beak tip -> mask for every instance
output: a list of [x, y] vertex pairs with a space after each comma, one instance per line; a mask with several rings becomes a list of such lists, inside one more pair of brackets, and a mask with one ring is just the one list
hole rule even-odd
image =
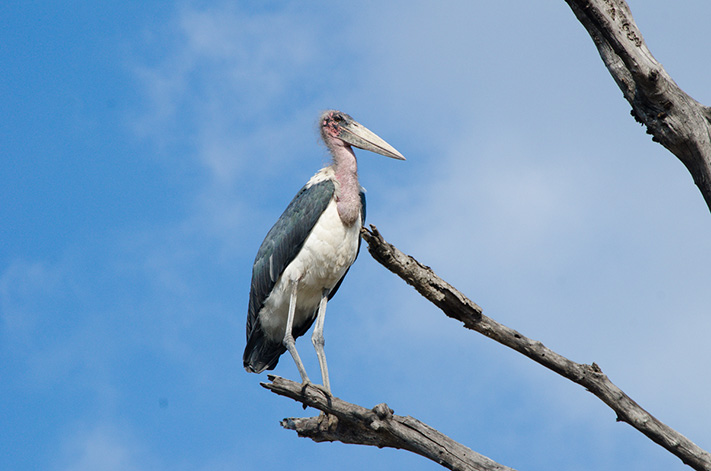
[[376, 153], [398, 160], [405, 161], [406, 159], [403, 155], [393, 148], [392, 148], [381, 151], [376, 151]]

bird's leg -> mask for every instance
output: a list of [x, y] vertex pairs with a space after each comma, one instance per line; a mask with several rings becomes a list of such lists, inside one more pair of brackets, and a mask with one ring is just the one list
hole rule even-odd
[[310, 381], [307, 375], [303, 364], [295, 347], [295, 340], [292, 333], [296, 305], [298, 281], [294, 280], [292, 283], [287, 321], [283, 343], [291, 355], [301, 376], [302, 382], [304, 384], [309, 384]]
[[320, 301], [314, 329], [312, 336], [312, 342], [315, 348], [319, 362], [324, 387], [329, 394], [331, 393], [330, 384], [326, 359], [324, 348], [325, 342], [323, 333], [325, 314], [328, 298], [328, 292], [324, 290]]

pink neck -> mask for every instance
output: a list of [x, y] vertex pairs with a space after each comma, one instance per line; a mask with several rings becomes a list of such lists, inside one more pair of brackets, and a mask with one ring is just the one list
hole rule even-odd
[[333, 156], [335, 176], [339, 183], [339, 190], [337, 196], [337, 207], [340, 217], [344, 224], [350, 226], [358, 220], [361, 208], [360, 189], [357, 172], [357, 162], [352, 147], [339, 140], [338, 141], [329, 143]]

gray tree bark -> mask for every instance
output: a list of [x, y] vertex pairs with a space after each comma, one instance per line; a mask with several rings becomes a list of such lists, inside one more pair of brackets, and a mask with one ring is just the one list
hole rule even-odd
[[528, 338], [522, 334], [483, 315], [481, 309], [453, 287], [439, 277], [428, 267], [421, 264], [414, 258], [404, 254], [395, 247], [385, 241], [375, 227], [371, 225], [371, 232], [364, 228], [362, 234], [374, 259], [414, 287], [419, 293], [439, 307], [447, 316], [463, 322], [464, 327], [478, 332], [524, 355], [564, 377], [584, 387], [615, 411], [618, 420], [629, 424], [682, 460], [686, 464], [697, 470], [711, 470], [711, 454], [699, 447], [684, 436], [651, 415], [608, 379], [596, 363], [589, 365], [576, 363], [549, 349], [540, 342]]
[[416, 453], [440, 464], [448, 469], [462, 471], [514, 471], [479, 454], [414, 418], [394, 415], [392, 410], [384, 403], [377, 405], [371, 409], [352, 404], [332, 396], [323, 388], [309, 384], [303, 385], [270, 374], [271, 383], [261, 383], [264, 387], [277, 394], [289, 397], [311, 407], [321, 410], [324, 414], [316, 417], [284, 419], [281, 423], [284, 428], [296, 431], [299, 436], [310, 438], [317, 442], [329, 441], [403, 449]]
[[711, 108], [700, 104], [682, 90], [649, 51], [625, 0], [565, 0], [575, 15], [588, 32], [611, 75], [632, 107], [632, 114], [637, 121], [645, 125], [653, 140], [661, 144], [671, 152], [685, 165], [703, 196], [707, 205], [711, 210]]

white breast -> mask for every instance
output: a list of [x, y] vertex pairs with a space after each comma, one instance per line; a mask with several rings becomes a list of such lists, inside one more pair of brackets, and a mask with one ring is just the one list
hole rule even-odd
[[350, 226], [345, 226], [338, 215], [335, 197], [329, 204], [305, 242], [303, 248], [278, 279], [272, 291], [259, 314], [259, 318], [264, 332], [271, 340], [281, 341], [284, 336], [290, 297], [290, 288], [292, 280], [298, 282], [297, 295], [297, 304], [294, 322], [295, 326], [302, 325], [314, 316], [324, 289], [331, 291], [356, 259], [360, 234], [360, 217]]

